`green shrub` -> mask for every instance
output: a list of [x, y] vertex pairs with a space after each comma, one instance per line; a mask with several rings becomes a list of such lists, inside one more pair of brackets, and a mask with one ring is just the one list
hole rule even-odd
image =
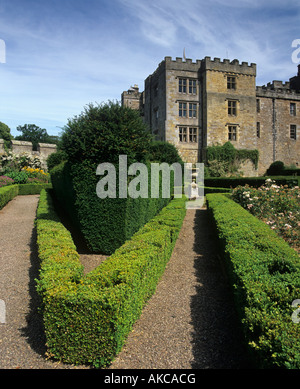
[[232, 190], [229, 188], [210, 187], [204, 187], [204, 193], [205, 195], [211, 193], [231, 193]]
[[19, 195], [33, 195], [40, 194], [43, 189], [48, 189], [52, 188], [52, 184], [40, 184], [34, 183], [36, 184], [23, 184], [19, 185]]
[[98, 165], [103, 162], [108, 162], [117, 164], [119, 160], [119, 155], [127, 155], [129, 165], [135, 162], [143, 162], [147, 159], [150, 145], [152, 141], [152, 136], [146, 127], [141, 117], [138, 112], [127, 107], [124, 107], [117, 103], [110, 102], [99, 105], [89, 104], [81, 114], [69, 120], [65, 128], [62, 137], [62, 148], [68, 157], [68, 161], [78, 163], [88, 160]]
[[10, 185], [8, 186], [7, 186], [0, 188], [0, 210], [10, 201], [18, 195], [19, 191], [19, 186], [17, 185]]
[[25, 171], [13, 171], [9, 173], [7, 173], [7, 176], [13, 179], [16, 185], [17, 184], [23, 184], [27, 183], [29, 176]]
[[62, 150], [60, 150], [56, 152], [49, 155], [47, 159], [47, 165], [48, 171], [49, 171], [56, 166], [63, 162], [67, 160], [67, 154]]
[[[117, 198], [112, 198], [100, 199], [97, 195], [96, 190], [97, 184], [100, 179], [96, 174], [97, 166], [92, 162], [86, 160], [80, 164], [76, 163], [64, 163], [53, 168], [51, 172], [52, 182], [56, 197], [61, 204], [65, 209], [76, 227], [82, 234], [89, 248], [93, 252], [111, 254], [160, 211], [170, 200], [170, 198], [165, 199], [161, 198], [156, 199], [148, 198], [140, 198], [134, 199], [128, 196], [127, 200], [119, 197], [117, 192]], [[148, 192], [150, 198], [151, 181], [149, 176], [148, 185]], [[150, 169], [148, 164], [148, 171], [150, 176]], [[119, 181], [117, 174], [117, 182]]]
[[299, 329], [292, 320], [291, 316], [293, 312], [291, 305], [294, 300], [299, 299], [300, 293], [300, 263], [298, 254], [282, 239], [264, 223], [256, 218], [232, 200], [221, 194], [207, 194], [207, 200], [208, 206], [214, 221], [231, 283], [233, 287], [236, 304], [244, 330], [245, 337], [254, 359], [259, 367], [264, 368], [276, 367], [281, 368], [300, 368], [299, 343]]
[[97, 367], [106, 366], [120, 351], [133, 324], [139, 317], [144, 306], [153, 293], [173, 250], [185, 213], [185, 198], [172, 201], [152, 220], [97, 268], [83, 277], [82, 268], [69, 233], [63, 226], [55, 213], [49, 192], [42, 191], [37, 214], [37, 237], [39, 255], [41, 259], [41, 271], [37, 289], [43, 300], [43, 316], [49, 356], [67, 363], [78, 364], [92, 364]]
[[282, 175], [284, 168], [284, 163], [281, 161], [276, 161], [271, 164], [266, 173], [266, 175], [271, 176], [275, 176]]
[[224, 145], [208, 146], [205, 151], [205, 156], [207, 168], [207, 175], [213, 177], [220, 177], [235, 173], [237, 172], [239, 168], [240, 162], [247, 160], [251, 160], [257, 170], [259, 158], [259, 154], [258, 150], [239, 149], [235, 149], [231, 142], [227, 141]]
[[[95, 106], [89, 105], [81, 115], [69, 121], [62, 138], [62, 148], [67, 156], [67, 161], [54, 167], [51, 171], [52, 182], [55, 193], [57, 199], [67, 211], [75, 226], [79, 229], [91, 251], [99, 253], [111, 254], [136, 232], [171, 200], [167, 199], [138, 198], [133, 200], [129, 195], [127, 199], [119, 197], [119, 155], [126, 155], [128, 167], [134, 162], [147, 163], [152, 142], [152, 136], [145, 126], [141, 117], [136, 111], [112, 102]], [[117, 173], [116, 198], [99, 199], [96, 192], [97, 185], [101, 178], [95, 174], [100, 163], [110, 163], [114, 165]], [[179, 158], [173, 147], [164, 145], [164, 150], [168, 150], [168, 157], [175, 155]], [[157, 148], [157, 157], [162, 158], [161, 150], [162, 144], [159, 145], [160, 153]], [[151, 183], [148, 179], [148, 193], [150, 198]], [[126, 185], [133, 179], [129, 177]], [[148, 171], [150, 176], [149, 164]]]
[[283, 162], [281, 161], [275, 161], [275, 162], [271, 164], [266, 173], [266, 175], [271, 176], [299, 176], [300, 174], [300, 169], [295, 166], [285, 166]]
[[164, 163], [162, 162], [168, 163], [170, 166], [174, 163], [178, 163], [183, 164], [183, 162], [181, 158], [178, 153], [178, 151], [174, 145], [164, 141], [154, 141], [150, 144], [149, 153], [149, 160], [152, 161], [157, 161], [160, 163]]
[[[268, 177], [237, 177], [239, 178], [231, 177], [217, 177], [215, 178], [205, 178], [205, 186], [211, 187], [234, 188], [238, 186], [243, 186], [248, 185], [252, 187], [257, 188], [263, 185]], [[277, 185], [287, 185], [291, 187], [298, 185], [297, 179], [290, 178], [284, 177], [272, 177], [272, 181], [273, 179]]]

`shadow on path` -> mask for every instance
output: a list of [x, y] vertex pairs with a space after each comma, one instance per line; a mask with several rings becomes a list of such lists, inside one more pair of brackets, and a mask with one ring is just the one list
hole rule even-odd
[[32, 232], [30, 247], [31, 251], [30, 260], [31, 265], [29, 269], [29, 294], [30, 298], [29, 307], [29, 311], [26, 318], [27, 323], [26, 327], [22, 329], [22, 335], [26, 338], [28, 343], [33, 350], [43, 358], [45, 358], [46, 348], [46, 340], [44, 332], [43, 321], [42, 315], [39, 311], [41, 304], [41, 300], [37, 292], [36, 287], [36, 281], [39, 277], [40, 261], [38, 256], [37, 243], [37, 233], [35, 227]]
[[233, 297], [225, 270], [218, 254], [218, 243], [206, 209], [196, 210], [194, 224], [195, 241], [194, 250], [196, 254], [194, 266], [195, 267], [198, 284], [195, 295], [191, 297], [191, 302], [192, 322], [194, 330], [193, 335], [193, 349], [194, 361], [192, 365], [192, 369], [201, 369], [205, 368], [214, 369], [242, 369], [251, 368], [250, 364], [247, 357], [247, 351], [243, 342], [243, 338], [234, 306]]

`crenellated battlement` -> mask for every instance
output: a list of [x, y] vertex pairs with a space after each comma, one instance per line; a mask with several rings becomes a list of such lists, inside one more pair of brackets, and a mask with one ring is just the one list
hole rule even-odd
[[250, 66], [248, 62], [241, 62], [240, 64], [239, 60], [235, 59], [231, 61], [228, 59], [223, 59], [223, 61], [221, 61], [221, 59], [217, 57], [216, 57], [213, 59], [211, 59], [211, 57], [206, 56], [203, 61], [204, 61], [207, 63], [211, 63], [229, 65], [234, 65], [234, 66], [238, 65], [243, 68], [248, 68], [248, 67], [252, 68], [256, 70], [256, 64], [252, 63], [251, 62]]
[[237, 74], [243, 74], [247, 75], [256, 76], [256, 64], [252, 63], [250, 64], [247, 62], [240, 62], [236, 59], [231, 61], [228, 59], [224, 59], [223, 61], [219, 58], [212, 58], [207, 56], [203, 60], [198, 59], [194, 61], [188, 58], [184, 59], [180, 57], [173, 58], [169, 56], [166, 56], [163, 61], [159, 64], [157, 70], [151, 75], [153, 76], [159, 73], [165, 69], [173, 70], [188, 71], [201, 71], [212, 70], [216, 71], [232, 73]]
[[291, 89], [291, 84], [290, 82], [286, 82], [275, 80], [275, 81], [267, 83], [267, 85], [259, 86], [256, 87], [256, 92], [258, 97], [269, 97], [274, 98], [289, 99], [300, 100], [300, 93], [293, 89]]
[[212, 58], [210, 57], [206, 57], [202, 60], [202, 64], [203, 70], [211, 70], [232, 73], [239, 74], [243, 74], [247, 75], [256, 76], [256, 64], [252, 63], [250, 64], [247, 62], [241, 62], [240, 64], [239, 60], [235, 59], [231, 61], [228, 59], [224, 59], [223, 61], [219, 58], [210, 59]]

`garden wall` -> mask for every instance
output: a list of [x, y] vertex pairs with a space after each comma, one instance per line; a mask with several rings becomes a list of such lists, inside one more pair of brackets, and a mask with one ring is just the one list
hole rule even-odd
[[[47, 166], [46, 161], [49, 155], [56, 152], [58, 147], [54, 144], [48, 144], [40, 143], [39, 142], [37, 151], [33, 151], [33, 146], [31, 142], [12, 140], [11, 143], [11, 150], [14, 154], [19, 155], [21, 155], [25, 153], [30, 155], [33, 157], [37, 157], [41, 160], [42, 164], [42, 168], [47, 171]], [[5, 149], [4, 148], [4, 140], [0, 138], [0, 154], [5, 153], [6, 153]]]

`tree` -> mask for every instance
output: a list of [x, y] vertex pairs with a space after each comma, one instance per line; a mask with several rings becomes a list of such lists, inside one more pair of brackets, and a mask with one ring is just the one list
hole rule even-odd
[[10, 142], [13, 138], [13, 137], [10, 132], [10, 128], [5, 124], [1, 122], [0, 123], [0, 139], [3, 139], [5, 141], [4, 143], [6, 147], [9, 147], [10, 143]]
[[51, 139], [46, 130], [39, 127], [34, 124], [25, 124], [25, 125], [17, 127], [17, 131], [18, 131], [22, 132], [22, 135], [16, 136], [15, 139], [17, 140], [21, 140], [29, 142], [32, 142], [33, 146], [33, 150], [37, 150], [38, 144], [39, 143], [52, 143]]

